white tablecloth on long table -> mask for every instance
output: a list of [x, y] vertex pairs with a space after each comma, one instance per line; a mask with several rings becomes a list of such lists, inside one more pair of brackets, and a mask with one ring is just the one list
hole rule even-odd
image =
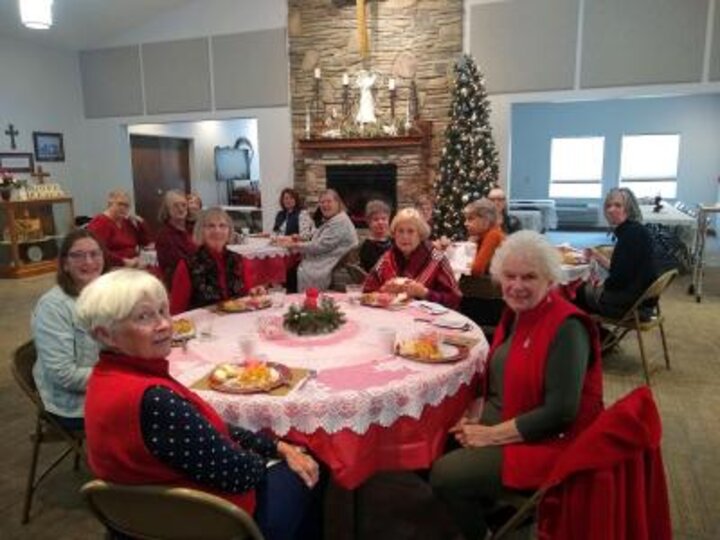
[[644, 223], [657, 223], [667, 226], [672, 229], [685, 244], [692, 250], [695, 238], [697, 226], [697, 219], [665, 203], [658, 213], [653, 211], [654, 205], [640, 205]]

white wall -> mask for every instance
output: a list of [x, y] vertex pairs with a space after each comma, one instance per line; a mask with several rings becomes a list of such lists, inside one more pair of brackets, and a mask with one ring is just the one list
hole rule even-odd
[[[47, 162], [35, 163], [51, 174], [50, 181], [60, 183], [65, 190], [75, 194], [88, 179], [83, 176], [81, 165], [85, 159], [83, 125], [83, 113], [77, 57], [74, 53], [56, 51], [20, 41], [0, 37], [0, 152], [14, 152], [33, 153], [32, 131], [62, 132], [66, 162]], [[17, 149], [12, 151], [9, 137], [3, 134], [10, 122], [20, 132], [16, 139]], [[17, 174], [21, 178], [30, 178], [25, 174]], [[84, 211], [76, 208], [76, 213]]]
[[[578, 39], [575, 82], [573, 90], [506, 94], [494, 94], [490, 96], [491, 108], [491, 123], [500, 161], [500, 176], [501, 182], [509, 192], [509, 186], [511, 154], [511, 112], [513, 103], [532, 102], [556, 102], [586, 100], [600, 100], [627, 97], [652, 97], [712, 93], [720, 92], [720, 82], [711, 82], [708, 77], [710, 40], [709, 34], [707, 39], [702, 83], [676, 84], [601, 88], [603, 89], [580, 89], [580, 79], [579, 75], [582, 39]], [[469, 53], [471, 40], [472, 29], [468, 15], [470, 6], [476, 4], [491, 3], [506, 0], [464, 0], [465, 15], [464, 20], [464, 51]], [[582, 25], [578, 22], [578, 37], [582, 34]], [[587, 0], [579, 0], [582, 7]], [[482, 72], [482, 63], [478, 62], [478, 67]], [[582, 8], [578, 20], [582, 19]], [[547, 62], [552, 62], [553, 58], [548, 58]], [[714, 1], [720, 6], [720, 0]]]
[[[122, 187], [132, 192], [132, 177], [127, 126], [137, 124], [177, 122], [189, 122], [243, 118], [257, 119], [258, 160], [260, 184], [263, 206], [263, 224], [266, 231], [271, 228], [280, 191], [293, 183], [291, 125], [289, 107], [268, 108], [202, 112], [170, 115], [149, 115], [122, 118], [86, 120], [87, 130], [86, 144], [92, 149], [93, 159], [87, 164], [88, 174], [98, 178], [104, 192], [110, 187]], [[286, 26], [287, 10], [285, 0], [200, 0], [145, 22], [126, 34], [110, 38], [98, 47], [126, 45], [282, 27]], [[192, 176], [193, 188], [201, 192], [207, 205], [224, 203], [225, 190], [218, 188], [199, 166], [198, 175]], [[212, 153], [207, 156], [196, 156], [196, 164], [212, 159]], [[88, 190], [95, 190], [95, 186], [88, 186]]]

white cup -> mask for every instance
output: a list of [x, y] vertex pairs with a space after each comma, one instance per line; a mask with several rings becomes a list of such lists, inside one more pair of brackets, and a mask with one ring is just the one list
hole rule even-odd
[[352, 304], [359, 303], [362, 293], [363, 289], [363, 285], [359, 284], [347, 284], [346, 287], [346, 293], [348, 302]]
[[277, 286], [278, 287], [272, 287], [268, 289], [268, 293], [273, 306], [274, 307], [283, 307], [285, 302], [286, 290], [285, 288]]
[[254, 357], [256, 353], [258, 338], [256, 332], [245, 332], [240, 334], [238, 338], [238, 344], [242, 355], [245, 360], [249, 359]]
[[396, 329], [389, 327], [382, 327], [377, 330], [379, 340], [383, 353], [390, 354], [394, 354], [395, 350], [396, 336]]

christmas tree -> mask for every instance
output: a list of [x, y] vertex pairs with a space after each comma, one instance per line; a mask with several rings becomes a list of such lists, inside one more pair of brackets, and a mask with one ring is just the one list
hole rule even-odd
[[479, 72], [472, 57], [464, 54], [455, 66], [455, 81], [449, 123], [445, 131], [445, 145], [441, 155], [439, 175], [435, 188], [435, 207], [433, 217], [434, 235], [438, 237], [444, 235], [453, 239], [465, 238], [463, 209], [470, 202], [486, 195], [491, 188], [498, 184], [498, 157], [489, 121], [490, 109], [483, 77]]

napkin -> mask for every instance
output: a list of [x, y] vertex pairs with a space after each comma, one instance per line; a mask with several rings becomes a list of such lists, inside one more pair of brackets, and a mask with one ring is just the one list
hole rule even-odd
[[420, 301], [415, 301], [411, 304], [433, 315], [441, 315], [449, 312], [449, 309], [439, 304], [424, 300]]

